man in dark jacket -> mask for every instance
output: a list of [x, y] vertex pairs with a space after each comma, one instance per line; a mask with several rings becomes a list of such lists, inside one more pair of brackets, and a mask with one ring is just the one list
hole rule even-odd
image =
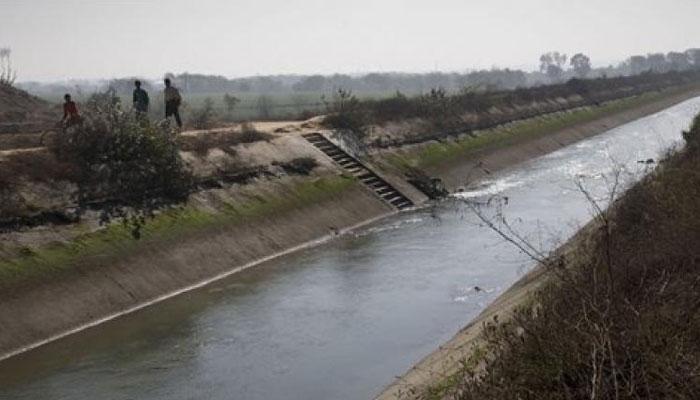
[[133, 106], [135, 110], [139, 113], [146, 114], [149, 108], [149, 97], [147, 92], [141, 88], [141, 82], [138, 80], [135, 81], [135, 88], [133, 92]]
[[165, 115], [166, 119], [171, 116], [174, 117], [178, 127], [182, 128], [182, 123], [179, 112], [179, 107], [181, 103], [181, 96], [179, 92], [171, 83], [170, 79], [166, 78], [164, 81], [165, 87], [164, 93], [165, 105]]

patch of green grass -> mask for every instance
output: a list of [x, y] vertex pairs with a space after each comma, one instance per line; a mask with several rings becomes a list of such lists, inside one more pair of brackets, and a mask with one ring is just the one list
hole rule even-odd
[[406, 170], [410, 168], [425, 168], [434, 166], [487, 149], [504, 147], [532, 137], [541, 137], [571, 126], [592, 121], [607, 116], [622, 112], [659, 99], [668, 94], [656, 92], [609, 102], [597, 107], [585, 107], [553, 114], [548, 114], [538, 117], [483, 131], [475, 132], [474, 136], [465, 135], [449, 142], [432, 143], [418, 147], [414, 150], [388, 156], [388, 162], [399, 169]]
[[166, 242], [184, 238], [193, 233], [199, 233], [212, 228], [228, 226], [273, 214], [283, 212], [328, 199], [348, 189], [355, 183], [354, 179], [347, 177], [328, 177], [300, 183], [293, 186], [282, 196], [251, 196], [245, 201], [226, 203], [221, 213], [207, 212], [189, 206], [185, 206], [166, 210], [148, 221], [143, 229], [141, 239], [135, 241], [128, 226], [120, 224], [114, 224], [95, 232], [85, 233], [68, 243], [51, 245], [46, 247], [24, 252], [16, 259], [0, 261], [0, 288], [9, 288], [21, 283], [37, 279], [43, 279], [61, 272], [70, 270], [87, 258], [110, 257], [128, 254], [141, 248], [147, 248], [149, 244]]
[[291, 188], [289, 196], [281, 197], [267, 197], [255, 196], [250, 201], [241, 203], [229, 203], [224, 206], [224, 213], [231, 219], [245, 219], [256, 218], [286, 210], [301, 207], [308, 204], [326, 199], [347, 189], [356, 181], [352, 178], [348, 177], [336, 177], [330, 178], [319, 179], [312, 181], [304, 182]]

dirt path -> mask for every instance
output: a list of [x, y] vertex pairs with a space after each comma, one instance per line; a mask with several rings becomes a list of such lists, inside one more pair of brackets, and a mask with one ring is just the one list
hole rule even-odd
[[[272, 133], [301, 133], [320, 128], [319, 123], [319, 116], [313, 119], [305, 121], [254, 121], [250, 123], [253, 129], [261, 132]], [[39, 148], [46, 147], [41, 141], [45, 133], [4, 133], [0, 135], [0, 152], [7, 151]], [[238, 123], [231, 123], [213, 129], [197, 130], [192, 129], [183, 131], [179, 135], [186, 136], [196, 136], [205, 133], [212, 133], [229, 132], [232, 130], [240, 130], [242, 124]]]

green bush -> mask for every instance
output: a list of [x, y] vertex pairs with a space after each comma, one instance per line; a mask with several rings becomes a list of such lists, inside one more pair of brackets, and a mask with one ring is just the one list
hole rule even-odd
[[103, 93], [92, 97], [87, 103], [82, 122], [69, 128], [50, 145], [50, 150], [62, 161], [75, 164], [80, 172], [77, 179], [80, 206], [99, 204], [105, 221], [117, 217], [133, 225], [136, 236], [146, 217], [151, 215], [155, 209], [166, 203], [185, 199], [191, 186], [191, 177], [180, 156], [174, 132], [167, 122], [155, 124], [135, 113], [122, 111], [118, 100], [113, 93]]

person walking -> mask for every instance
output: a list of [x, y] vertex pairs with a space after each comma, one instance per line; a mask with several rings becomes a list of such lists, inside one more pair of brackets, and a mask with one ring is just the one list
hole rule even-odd
[[78, 109], [76, 103], [72, 101], [70, 94], [65, 94], [64, 99], [65, 101], [63, 107], [64, 114], [61, 122], [64, 128], [67, 128], [76, 124], [80, 122], [81, 118], [79, 114]]
[[144, 115], [148, 113], [149, 105], [149, 98], [148, 94], [145, 90], [141, 88], [141, 81], [137, 80], [134, 82], [135, 88], [133, 94], [133, 107], [138, 114]]
[[164, 79], [165, 87], [164, 91], [165, 107], [165, 115], [166, 119], [173, 115], [179, 128], [182, 128], [182, 123], [179, 112], [179, 107], [182, 101], [181, 96], [178, 90], [172, 84], [169, 78]]

